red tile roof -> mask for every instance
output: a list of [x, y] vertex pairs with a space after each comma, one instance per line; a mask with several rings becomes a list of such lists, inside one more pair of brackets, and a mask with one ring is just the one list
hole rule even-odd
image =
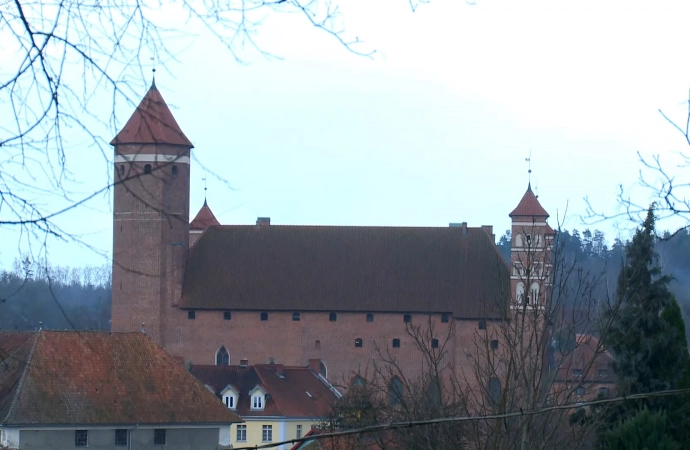
[[203, 205], [195, 217], [192, 221], [189, 226], [191, 230], [204, 230], [211, 226], [216, 226], [220, 225], [210, 208], [205, 200]]
[[[209, 386], [219, 395], [229, 384], [240, 391], [236, 411], [241, 417], [263, 417], [267, 416], [293, 418], [313, 418], [326, 417], [330, 412], [333, 404], [338, 398], [324, 382], [307, 367], [298, 367], [268, 364], [270, 365], [256, 365], [247, 367], [233, 366], [193, 365], [189, 371], [201, 381]], [[263, 411], [252, 410], [250, 406], [250, 399], [249, 392], [257, 385], [261, 386], [269, 395]]]
[[509, 215], [511, 217], [531, 217], [548, 218], [549, 215], [539, 202], [537, 198], [531, 189], [531, 185], [528, 185], [528, 188], [518, 205]]
[[[9, 370], [0, 370], [0, 425], [102, 425], [125, 424], [225, 424], [242, 421], [239, 417], [220, 404], [208, 390], [143, 333], [71, 332], [41, 331], [35, 333], [12, 353], [4, 358], [0, 365], [7, 365]], [[0, 333], [0, 341], [7, 339], [7, 333]]]
[[448, 227], [444, 228], [299, 226], [219, 226], [208, 228], [189, 251], [181, 302], [181, 308], [200, 309], [311, 311], [415, 312], [447, 312], [463, 318], [504, 317], [510, 295], [508, 268], [490, 236], [480, 228]]
[[167, 144], [178, 145], [193, 148], [193, 145], [183, 133], [157, 88], [154, 81], [148, 91], [126, 124], [110, 143], [111, 145], [128, 144]]

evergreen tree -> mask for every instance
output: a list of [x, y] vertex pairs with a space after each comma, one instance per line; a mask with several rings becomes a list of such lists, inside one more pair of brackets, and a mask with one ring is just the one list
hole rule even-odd
[[646, 407], [634, 413], [632, 417], [621, 421], [616, 426], [606, 433], [605, 439], [605, 443], [602, 447], [603, 450], [679, 450], [683, 447], [669, 434], [670, 422], [664, 412], [651, 412]]
[[[690, 376], [690, 358], [685, 337], [685, 329], [679, 307], [669, 289], [670, 277], [662, 274], [655, 250], [655, 218], [652, 206], [641, 228], [637, 230], [631, 242], [626, 245], [624, 265], [619, 275], [616, 295], [619, 309], [606, 311], [612, 324], [605, 337], [608, 349], [615, 355], [614, 370], [618, 378], [617, 393], [626, 395], [687, 387]], [[623, 420], [631, 419], [639, 408], [646, 407], [653, 413], [665, 411], [669, 419], [669, 431], [674, 440], [683, 444], [683, 448], [690, 448], [690, 398], [686, 396], [659, 397], [633, 402], [627, 402], [610, 411], [606, 421], [611, 426]], [[619, 448], [638, 448], [634, 447], [614, 447]]]

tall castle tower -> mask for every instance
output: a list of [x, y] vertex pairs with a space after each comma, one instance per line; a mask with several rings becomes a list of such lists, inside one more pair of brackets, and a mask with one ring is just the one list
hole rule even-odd
[[522, 308], [543, 307], [549, 298], [553, 265], [552, 256], [553, 238], [556, 232], [546, 223], [549, 215], [539, 202], [529, 183], [528, 188], [518, 205], [510, 214], [512, 222], [511, 233], [512, 237], [511, 256], [511, 296], [514, 308]]
[[181, 130], [153, 81], [150, 88], [124, 127], [110, 143], [114, 148], [114, 202], [112, 300], [112, 331], [136, 331], [145, 326], [146, 331], [159, 345], [165, 345], [163, 332], [172, 307], [176, 305], [181, 295], [184, 267], [189, 240], [190, 156], [193, 145]]

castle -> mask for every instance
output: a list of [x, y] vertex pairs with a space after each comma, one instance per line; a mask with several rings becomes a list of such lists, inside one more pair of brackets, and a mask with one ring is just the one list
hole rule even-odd
[[[466, 346], [476, 331], [508, 317], [515, 306], [527, 301], [536, 306], [544, 302], [539, 282], [526, 284], [523, 280], [527, 249], [548, 248], [554, 232], [547, 223], [548, 216], [529, 186], [510, 216], [512, 220], [512, 265], [506, 264], [497, 248], [491, 226], [468, 227], [466, 223], [432, 227], [275, 226], [265, 217], [250, 225], [220, 225], [206, 201], [190, 224], [190, 152], [193, 146], [177, 124], [154, 82], [127, 123], [111, 142], [114, 148], [114, 196], [112, 330], [131, 331], [142, 328], [171, 355], [195, 364], [255, 364], [274, 362], [289, 365], [310, 365], [330, 381], [348, 383], [384, 349], [397, 357], [400, 365], [415, 371], [420, 364], [411, 350], [415, 344], [405, 331], [410, 324], [431, 321], [438, 336], [451, 336], [445, 347], [456, 366], [466, 363]], [[544, 258], [533, 271], [547, 277], [549, 258]], [[435, 337], [429, 345], [439, 345]]]

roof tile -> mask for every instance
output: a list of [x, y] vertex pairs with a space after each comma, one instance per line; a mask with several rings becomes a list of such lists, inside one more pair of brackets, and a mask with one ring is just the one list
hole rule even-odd
[[537, 198], [531, 189], [531, 185], [528, 185], [528, 188], [518, 205], [509, 215], [511, 217], [516, 217], [520, 216], [525, 217], [539, 217], [548, 218], [549, 215], [539, 202]]

